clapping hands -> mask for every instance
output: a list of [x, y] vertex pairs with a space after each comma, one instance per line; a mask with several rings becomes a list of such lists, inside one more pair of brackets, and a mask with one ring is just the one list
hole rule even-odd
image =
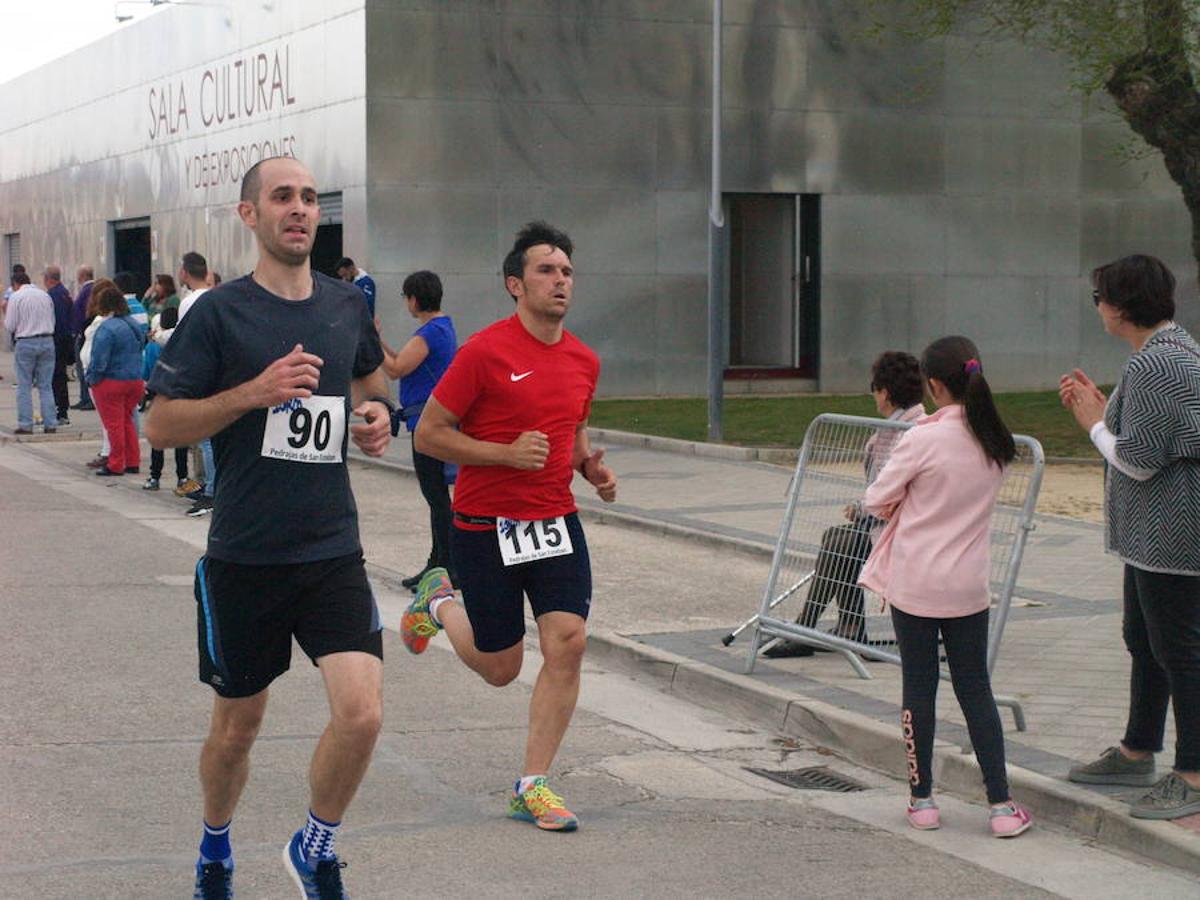
[[1090, 379], [1081, 369], [1075, 369], [1071, 374], [1061, 376], [1059, 388], [1060, 398], [1064, 406], [1071, 411], [1079, 425], [1086, 431], [1090, 431], [1095, 424], [1103, 420], [1108, 398]]

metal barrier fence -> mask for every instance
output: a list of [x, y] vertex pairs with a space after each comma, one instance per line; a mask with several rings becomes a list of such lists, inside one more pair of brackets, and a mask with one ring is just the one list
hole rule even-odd
[[[745, 628], [754, 627], [745, 669], [752, 673], [758, 654], [779, 639], [840, 653], [861, 678], [872, 678], [860, 656], [900, 664], [889, 615], [870, 613], [880, 607], [879, 598], [857, 585], [857, 577], [884, 524], [862, 512], [861, 501], [868, 480], [878, 474], [899, 437], [912, 423], [823, 413], [807, 429], [789, 492], [768, 579], [758, 613], [724, 638], [726, 646]], [[1018, 456], [1007, 470], [992, 513], [990, 582], [992, 594], [987, 670], [993, 671], [1027, 538], [1034, 526], [1033, 515], [1044, 467], [1044, 456], [1040, 443], [1031, 437], [1016, 435]], [[997, 696], [997, 704], [1012, 708], [1018, 730], [1025, 730], [1024, 713], [1016, 699]], [[786, 603], [791, 615], [784, 617], [778, 609]]]

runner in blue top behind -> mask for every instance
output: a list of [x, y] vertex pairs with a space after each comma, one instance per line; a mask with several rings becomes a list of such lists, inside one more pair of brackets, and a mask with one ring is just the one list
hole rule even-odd
[[[384, 342], [385, 358], [382, 367], [390, 378], [399, 378], [400, 420], [404, 421], [410, 433], [415, 431], [422, 409], [435, 386], [452, 361], [457, 347], [456, 333], [451, 318], [441, 311], [442, 285], [438, 275], [430, 271], [418, 271], [408, 276], [402, 286], [409, 314], [418, 320], [420, 325], [406, 344], [397, 353]], [[442, 567], [451, 570], [449, 547], [451, 511], [446, 464], [413, 448], [413, 460], [422, 493], [430, 508], [432, 546], [428, 560], [421, 572], [403, 580], [404, 586], [414, 590], [425, 572], [434, 567]]]

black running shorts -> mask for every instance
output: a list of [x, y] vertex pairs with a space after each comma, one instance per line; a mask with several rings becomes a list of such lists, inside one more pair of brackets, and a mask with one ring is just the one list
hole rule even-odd
[[455, 586], [461, 590], [464, 605], [473, 629], [475, 647], [482, 652], [496, 652], [511, 647], [523, 639], [525, 633], [524, 596], [528, 595], [535, 618], [547, 612], [560, 611], [574, 613], [587, 620], [590, 608], [592, 585], [589, 554], [583, 529], [575, 512], [564, 517], [573, 548], [573, 553], [508, 566], [504, 565], [495, 530], [468, 530], [455, 526], [450, 529], [451, 556], [455, 573]]
[[315, 665], [320, 657], [337, 652], [362, 651], [382, 659], [381, 622], [360, 551], [349, 555], [315, 562], [281, 565], [245, 565], [204, 557], [197, 564], [195, 583], [199, 655], [199, 678], [223, 697], [247, 697], [258, 693], [289, 668], [293, 636]]

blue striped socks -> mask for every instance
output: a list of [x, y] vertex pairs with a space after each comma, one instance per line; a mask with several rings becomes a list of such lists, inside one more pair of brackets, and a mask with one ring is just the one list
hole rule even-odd
[[304, 829], [301, 841], [301, 848], [307, 859], [314, 860], [329, 859], [335, 856], [333, 848], [340, 822], [334, 823], [327, 823], [317, 817], [309, 810], [307, 823]]
[[202, 865], [213, 862], [221, 862], [228, 868], [232, 868], [232, 853], [229, 835], [231, 820], [223, 825], [217, 827], [211, 826], [205, 821], [202, 841], [200, 847], [200, 861]]

